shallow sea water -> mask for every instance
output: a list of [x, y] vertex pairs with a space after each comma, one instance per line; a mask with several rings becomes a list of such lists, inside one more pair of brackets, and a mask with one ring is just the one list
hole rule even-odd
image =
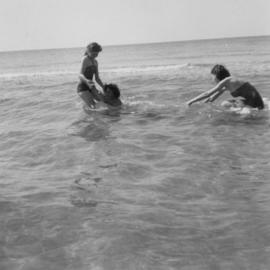
[[[85, 110], [76, 92], [76, 73], [79, 68], [80, 49], [26, 52], [24, 58], [18, 60], [16, 53], [2, 53], [2, 59], [16, 59], [21, 63], [26, 63], [22, 71], [11, 67], [1, 77], [0, 164], [0, 269], [6, 270], [62, 270], [102, 270], [147, 269], [164, 270], [269, 269], [270, 241], [270, 169], [269, 165], [270, 151], [269, 110], [242, 115], [220, 109], [219, 101], [212, 105], [200, 104], [187, 108], [184, 101], [212, 86], [209, 78], [209, 71], [212, 65], [219, 61], [232, 67], [233, 73], [240, 74], [240, 62], [244, 68], [244, 76], [255, 84], [265, 98], [269, 98], [269, 58], [269, 38], [251, 38], [247, 40], [240, 39], [112, 47], [105, 48], [100, 61], [101, 75], [105, 80], [117, 82], [122, 89], [123, 109], [92, 112]], [[33, 68], [31, 63], [40, 58], [46, 60], [47, 65]], [[161, 52], [167, 47], [171, 54], [165, 59]], [[65, 59], [61, 65], [54, 58]], [[241, 55], [251, 49], [250, 56]], [[218, 53], [227, 48], [222, 56]], [[260, 49], [261, 54], [254, 54]]]

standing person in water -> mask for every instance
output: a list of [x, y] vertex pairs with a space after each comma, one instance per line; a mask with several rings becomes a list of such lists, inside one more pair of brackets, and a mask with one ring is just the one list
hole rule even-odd
[[95, 103], [94, 99], [99, 99], [96, 95], [97, 91], [92, 91], [94, 90], [95, 86], [93, 79], [95, 78], [96, 83], [101, 87], [103, 92], [104, 86], [104, 85], [99, 76], [98, 63], [96, 59], [98, 55], [102, 50], [102, 48], [98, 43], [94, 42], [87, 45], [86, 50], [84, 56], [82, 60], [81, 68], [79, 77], [80, 81], [77, 87], [77, 90], [78, 94], [86, 104], [90, 107], [95, 107]]
[[203, 93], [187, 102], [187, 105], [191, 106], [190, 105], [198, 101], [205, 99], [205, 102], [212, 102], [216, 99], [223, 93], [228, 90], [232, 96], [241, 98], [241, 103], [240, 105], [236, 99], [223, 103], [224, 106], [229, 106], [233, 107], [238, 106], [249, 106], [253, 108], [262, 109], [264, 108], [264, 104], [261, 96], [254, 86], [248, 82], [236, 79], [232, 77], [227, 69], [222, 65], [216, 65], [212, 68], [211, 73], [214, 77], [214, 80], [217, 85], [213, 88]]

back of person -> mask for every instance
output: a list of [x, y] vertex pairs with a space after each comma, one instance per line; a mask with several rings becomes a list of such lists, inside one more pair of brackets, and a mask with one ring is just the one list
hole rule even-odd
[[244, 99], [243, 101], [245, 105], [246, 105], [250, 106], [254, 108], [262, 109], [264, 108], [264, 104], [261, 96], [254, 86], [249, 83], [250, 82], [246, 82], [243, 84], [238, 88], [230, 94], [234, 97], [243, 97]]

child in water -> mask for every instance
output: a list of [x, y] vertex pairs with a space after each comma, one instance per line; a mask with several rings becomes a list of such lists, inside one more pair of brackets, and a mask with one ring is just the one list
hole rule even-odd
[[81, 68], [79, 77], [80, 81], [77, 87], [77, 90], [78, 94], [82, 99], [89, 107], [93, 107], [95, 104], [93, 100], [93, 94], [91, 89], [96, 87], [93, 81], [94, 77], [97, 84], [99, 84], [102, 89], [104, 88], [104, 85], [99, 76], [98, 65], [98, 63], [96, 59], [98, 55], [102, 50], [102, 48], [98, 43], [94, 42], [87, 45], [86, 50], [84, 56], [82, 60]]
[[[89, 44], [86, 48], [85, 54], [83, 58], [80, 72], [79, 77], [80, 81], [77, 87], [78, 94], [87, 105], [91, 108], [95, 108], [98, 101], [102, 101], [107, 105], [115, 107], [120, 106], [122, 103], [120, 99], [120, 92], [118, 86], [114, 84], [110, 84], [104, 85], [99, 76], [98, 63], [96, 59], [98, 55], [102, 50], [102, 47], [98, 43], [94, 42]], [[102, 91], [97, 90], [93, 81], [94, 77], [96, 82], [102, 89]]]
[[119, 107], [123, 104], [122, 103], [120, 99], [120, 91], [117, 85], [112, 83], [110, 84], [105, 84], [104, 86], [103, 93], [98, 91], [95, 87], [91, 89], [93, 94], [92, 98], [94, 103], [101, 102], [105, 103], [109, 108], [112, 107]]
[[220, 95], [226, 91], [229, 91], [232, 96], [241, 98], [240, 105], [236, 99], [223, 103], [223, 105], [227, 107], [244, 106], [249, 106], [253, 108], [256, 108], [260, 110], [264, 108], [264, 104], [261, 96], [254, 86], [248, 82], [236, 79], [232, 77], [227, 69], [222, 65], [216, 65], [212, 68], [211, 73], [214, 77], [214, 81], [218, 84], [215, 87], [203, 93], [187, 102], [187, 105], [191, 106], [190, 105], [201, 100], [205, 99], [205, 102], [212, 102], [217, 99]]

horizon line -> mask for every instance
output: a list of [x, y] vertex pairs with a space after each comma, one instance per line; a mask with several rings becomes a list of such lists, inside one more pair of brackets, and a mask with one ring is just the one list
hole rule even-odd
[[[259, 37], [257, 38], [264, 37], [270, 37], [270, 33], [265, 35], [261, 35], [241, 36], [230, 36], [226, 37], [208, 38], [191, 39], [177, 40], [164, 41], [148, 42], [130, 43], [114, 44], [110, 44], [103, 45], [101, 46], [105, 47], [129, 46], [138, 45], [157, 44], [168, 43], [187, 42], [195, 41], [205, 41], [216, 40], [229, 39], [246, 38]], [[51, 48], [31, 49], [25, 49], [5, 50], [0, 50], [0, 53], [23, 52], [35, 51], [52, 50], [61, 50], [76, 49], [83, 48], [86, 46], [82, 46], [76, 47], [78, 46], [74, 47], [61, 47]]]

